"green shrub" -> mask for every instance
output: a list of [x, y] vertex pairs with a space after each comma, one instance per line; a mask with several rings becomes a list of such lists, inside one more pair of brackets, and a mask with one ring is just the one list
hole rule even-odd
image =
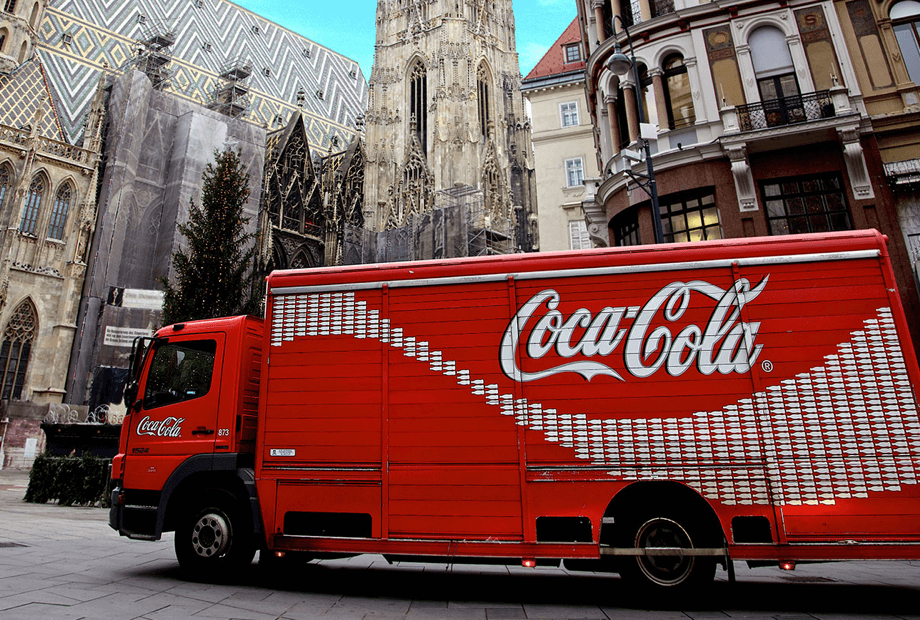
[[95, 505], [98, 501], [103, 507], [109, 504], [108, 490], [109, 486], [109, 461], [87, 454], [80, 457], [58, 457], [42, 454], [35, 459], [30, 475], [29, 484], [24, 500], [33, 503], [44, 503], [57, 499], [59, 504], [67, 506], [76, 505]]

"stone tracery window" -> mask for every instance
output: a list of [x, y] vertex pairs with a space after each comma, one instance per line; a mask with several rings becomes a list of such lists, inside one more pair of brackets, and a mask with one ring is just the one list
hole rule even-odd
[[427, 153], [427, 72], [421, 60], [416, 60], [409, 71], [410, 91], [410, 123], [414, 121], [414, 130], [423, 152]]
[[28, 365], [32, 344], [36, 336], [38, 323], [36, 310], [31, 300], [26, 299], [17, 306], [10, 319], [5, 331], [3, 341], [0, 345], [0, 398], [5, 400], [21, 398], [25, 376]]
[[11, 176], [9, 168], [5, 165], [0, 168], [0, 207], [2, 207], [5, 198], [8, 190], [9, 190], [11, 181]]
[[491, 119], [490, 114], [490, 82], [487, 68], [485, 63], [481, 63], [477, 70], [478, 115], [480, 124], [481, 138], [484, 142], [488, 137], [488, 124]]
[[20, 231], [25, 234], [35, 235], [39, 211], [44, 190], [44, 183], [41, 177], [35, 177], [29, 188], [20, 225]]
[[58, 240], [63, 239], [64, 229], [71, 202], [72, 194], [71, 186], [66, 184], [58, 190], [53, 206], [49, 227], [48, 238]]

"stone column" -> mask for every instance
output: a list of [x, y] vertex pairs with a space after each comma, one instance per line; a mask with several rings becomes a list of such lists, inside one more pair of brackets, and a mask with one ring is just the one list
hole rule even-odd
[[603, 11], [604, 0], [593, 0], [593, 7], [595, 16], [596, 28], [596, 39], [599, 44], [603, 43], [606, 39], [605, 25]]
[[621, 81], [622, 87], [621, 91], [625, 98], [624, 104], [625, 106], [630, 143], [637, 141], [639, 133], [637, 104], [638, 102], [636, 95], [635, 84], [626, 78]]
[[787, 43], [792, 60], [795, 72], [799, 82], [800, 92], [805, 93], [815, 92], [815, 88], [808, 61], [801, 43], [802, 42], [798, 34], [786, 37]]
[[[755, 73], [750, 48], [747, 44], [735, 46], [736, 51], [738, 66], [745, 97], [747, 103], [760, 102], [760, 96], [756, 81], [753, 77]], [[749, 76], [753, 79], [748, 79], [744, 76]], [[721, 99], [721, 93], [717, 94]]]
[[[666, 129], [670, 127], [663, 77], [663, 71], [659, 68], [653, 68], [648, 72], [652, 78], [652, 83], [656, 107], [657, 119], [659, 130]], [[651, 118], [648, 122], [653, 122]]]
[[650, 20], [652, 16], [651, 9], [651, 5], [650, 0], [639, 0], [639, 4], [640, 10], [641, 20], [635, 20], [645, 22]]
[[609, 128], [611, 139], [611, 150], [610, 155], [613, 156], [619, 149], [620, 139], [619, 135], [618, 118], [616, 107], [617, 99], [616, 95], [606, 95], [605, 98], [609, 123]]

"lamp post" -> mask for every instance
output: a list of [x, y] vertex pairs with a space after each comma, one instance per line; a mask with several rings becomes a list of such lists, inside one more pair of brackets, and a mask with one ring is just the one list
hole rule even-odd
[[[641, 135], [641, 126], [646, 123], [643, 107], [640, 98], [640, 79], [634, 49], [628, 29], [620, 16], [615, 14], [611, 23], [613, 32], [614, 44], [614, 52], [607, 61], [606, 66], [614, 74], [622, 77], [628, 74], [630, 67], [633, 72], [634, 88], [639, 124], [639, 134], [637, 138], [644, 150], [647, 174], [642, 175], [632, 172], [628, 167], [624, 167], [624, 171], [651, 197], [652, 211], [652, 218], [655, 236], [655, 243], [660, 244], [664, 242], [657, 188], [650, 150], [649, 141]], [[626, 34], [630, 52], [630, 58], [622, 53], [615, 31], [616, 20], [620, 21], [622, 29]]]

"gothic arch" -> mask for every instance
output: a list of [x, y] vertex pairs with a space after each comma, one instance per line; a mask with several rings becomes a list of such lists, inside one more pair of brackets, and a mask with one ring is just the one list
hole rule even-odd
[[59, 183], [57, 188], [53, 195], [51, 206], [51, 217], [49, 222], [47, 238], [63, 241], [67, 221], [69, 214], [73, 211], [76, 200], [76, 185], [71, 178], [66, 178], [63, 182]]
[[6, 197], [13, 187], [15, 182], [15, 172], [9, 161], [0, 162], [0, 211], [1, 213]]
[[480, 137], [483, 142], [486, 142], [490, 136], [490, 124], [494, 119], [493, 111], [495, 95], [495, 83], [491, 69], [486, 59], [482, 59], [477, 63], [476, 74], [476, 89], [478, 118], [480, 127]]
[[29, 25], [33, 30], [37, 29], [37, 25], [38, 17], [40, 13], [40, 3], [36, 1], [33, 5], [32, 10], [29, 21]]
[[2, 340], [0, 344], [0, 399], [7, 400], [17, 400], [21, 398], [32, 347], [39, 330], [38, 314], [33, 300], [28, 296], [15, 307], [4, 329]]
[[29, 185], [23, 207], [19, 224], [19, 231], [25, 234], [37, 235], [39, 218], [43, 205], [47, 200], [51, 185], [51, 179], [44, 170], [40, 170], [33, 175]]
[[414, 54], [407, 63], [406, 78], [408, 100], [406, 105], [408, 126], [411, 140], [413, 134], [418, 141], [423, 153], [427, 153], [428, 119], [428, 75], [427, 64], [421, 54]]

